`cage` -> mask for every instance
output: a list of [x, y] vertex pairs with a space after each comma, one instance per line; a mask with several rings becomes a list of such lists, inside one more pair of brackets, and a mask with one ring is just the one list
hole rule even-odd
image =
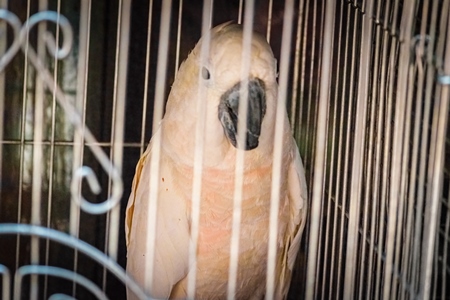
[[450, 254], [450, 142], [448, 116], [450, 77], [450, 0], [369, 0], [365, 1], [255, 0], [210, 1], [44, 0], [0, 1], [0, 269], [2, 299], [126, 299], [126, 286], [143, 299], [149, 296], [125, 273], [126, 255], [124, 228], [124, 213], [136, 166], [164, 112], [164, 104], [179, 67], [205, 30], [227, 21], [234, 21], [263, 34], [271, 46], [279, 65], [279, 80], [292, 130], [305, 166], [308, 189], [308, 218], [287, 299], [444, 299], [449, 298]]

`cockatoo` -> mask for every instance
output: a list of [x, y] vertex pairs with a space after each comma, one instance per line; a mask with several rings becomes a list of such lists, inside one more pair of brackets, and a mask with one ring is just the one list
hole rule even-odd
[[[247, 80], [241, 81], [241, 73], [243, 45], [243, 29], [241, 25], [226, 23], [213, 28], [209, 33], [210, 42], [208, 58], [201, 60], [200, 55], [203, 37], [180, 67], [169, 95], [165, 114], [147, 149], [138, 162], [126, 213], [127, 270], [141, 286], [145, 286], [145, 270], [148, 253], [146, 246], [149, 201], [150, 186], [151, 176], [159, 176], [154, 253], [154, 279], [150, 295], [157, 298], [186, 298], [188, 277], [192, 269], [189, 259], [189, 247], [191, 236], [192, 191], [196, 140], [196, 123], [200, 117], [197, 108], [199, 85], [203, 85], [206, 125], [204, 139], [204, 150], [200, 205], [200, 213], [196, 262], [195, 299], [226, 299], [229, 274], [236, 159], [238, 151], [245, 151], [237, 281], [235, 299], [261, 299], [265, 295], [269, 232], [271, 189], [276, 105], [277, 99], [277, 79], [276, 60], [269, 45], [262, 35], [253, 33], [250, 54], [250, 68]], [[306, 219], [307, 203], [307, 190], [303, 165], [286, 116], [284, 123], [280, 198], [279, 205], [276, 266], [275, 299], [286, 298], [294, 265]], [[238, 114], [241, 84], [245, 84], [248, 92], [248, 105], [247, 118]], [[160, 145], [160, 174], [151, 174], [151, 158], [155, 145]], [[241, 145], [237, 133], [238, 119], [247, 123], [246, 143]]]

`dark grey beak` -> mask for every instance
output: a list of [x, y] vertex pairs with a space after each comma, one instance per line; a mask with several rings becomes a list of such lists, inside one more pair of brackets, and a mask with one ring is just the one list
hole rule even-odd
[[234, 147], [241, 149], [248, 150], [255, 149], [258, 145], [262, 121], [266, 110], [265, 89], [263, 81], [257, 78], [248, 81], [248, 104], [247, 117], [243, 119], [246, 123], [247, 130], [244, 145], [237, 145], [237, 141], [238, 119], [242, 118], [238, 113], [239, 107], [241, 82], [236, 84], [222, 95], [218, 110], [218, 116], [227, 137]]

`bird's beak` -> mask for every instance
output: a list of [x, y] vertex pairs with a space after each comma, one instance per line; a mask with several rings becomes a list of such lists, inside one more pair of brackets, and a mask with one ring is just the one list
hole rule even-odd
[[264, 82], [257, 78], [248, 81], [248, 101], [247, 118], [240, 120], [246, 122], [246, 132], [245, 143], [242, 145], [238, 145], [239, 141], [237, 137], [238, 125], [238, 121], [241, 117], [238, 112], [239, 108], [241, 82], [238, 83], [224, 93], [221, 97], [218, 109], [218, 116], [227, 137], [234, 147], [239, 149], [250, 150], [255, 149], [258, 145], [262, 122], [266, 108], [265, 91]]

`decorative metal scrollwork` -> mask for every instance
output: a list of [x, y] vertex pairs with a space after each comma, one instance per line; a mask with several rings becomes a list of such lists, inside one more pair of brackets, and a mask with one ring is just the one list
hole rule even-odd
[[[56, 59], [65, 59], [70, 53], [73, 42], [73, 32], [70, 24], [66, 17], [55, 12], [45, 11], [34, 14], [23, 24], [16, 15], [7, 10], [0, 9], [0, 20], [5, 22], [12, 28], [13, 41], [7, 50], [0, 55], [0, 73], [4, 70], [17, 53], [21, 49], [36, 70], [45, 87], [54, 94], [57, 101], [64, 111], [70, 121], [83, 138], [85, 143], [90, 149], [101, 166], [111, 179], [113, 186], [111, 196], [106, 200], [100, 203], [92, 203], [86, 200], [79, 192], [82, 180], [86, 179], [89, 187], [94, 194], [100, 193], [101, 188], [97, 176], [89, 166], [82, 166], [74, 172], [71, 187], [72, 201], [76, 202], [84, 212], [92, 214], [101, 214], [107, 212], [117, 205], [121, 198], [123, 190], [123, 185], [119, 170], [108, 157], [102, 149], [91, 131], [83, 124], [83, 120], [80, 114], [56, 82], [51, 73], [27, 40], [29, 31], [41, 22], [53, 22], [61, 29], [62, 42], [60, 47], [51, 32], [46, 32], [38, 37], [44, 42], [49, 53]], [[0, 236], [7, 234], [28, 235], [48, 239], [72, 248], [84, 254], [100, 264], [125, 284], [128, 290], [141, 299], [149, 299], [142, 290], [117, 262], [96, 248], [81, 240], [68, 234], [52, 229], [34, 225], [18, 224], [0, 224]], [[34, 275], [54, 276], [72, 281], [84, 287], [99, 299], [107, 299], [105, 293], [86, 277], [69, 270], [56, 267], [39, 265], [32, 265], [22, 266], [12, 273], [6, 266], [0, 264], [0, 275], [2, 282], [1, 299], [10, 299], [11, 293], [10, 288], [12, 279], [14, 284], [13, 299], [20, 299], [23, 279], [26, 276]], [[49, 299], [74, 299], [72, 296], [61, 294], [52, 294]], [[0, 31], [0, 38], [6, 33]]]
[[54, 93], [58, 102], [65, 112], [70, 121], [80, 133], [83, 136], [84, 140], [104, 170], [112, 180], [113, 186], [112, 192], [110, 198], [100, 203], [95, 204], [87, 201], [79, 192], [80, 183], [85, 177], [88, 182], [88, 184], [94, 194], [98, 194], [100, 190], [97, 177], [90, 167], [84, 166], [77, 170], [72, 181], [71, 189], [72, 199], [80, 206], [82, 210], [91, 214], [100, 214], [105, 213], [118, 204], [121, 198], [123, 191], [123, 183], [119, 172], [99, 145], [96, 139], [89, 129], [84, 125], [80, 114], [70, 101], [68, 101], [64, 93], [58, 85], [56, 85], [54, 79], [34, 50], [28, 43], [26, 39], [30, 30], [38, 23], [46, 21], [52, 22], [56, 24], [61, 28], [63, 39], [62, 47], [58, 47], [52, 34], [48, 32], [38, 38], [43, 39], [50, 54], [58, 59], [63, 59], [70, 53], [73, 41], [73, 32], [69, 22], [64, 16], [52, 11], [45, 11], [37, 13], [32, 16], [22, 25], [18, 17], [8, 10], [0, 9], [0, 20], [6, 21], [12, 28], [14, 36], [14, 40], [12, 44], [6, 52], [0, 59], [0, 73], [4, 69], [19, 50], [21, 48], [38, 72], [40, 77], [47, 88]]
[[[43, 238], [48, 238], [63, 245], [76, 249], [100, 264], [120, 280], [126, 284], [128, 289], [140, 299], [150, 299], [133, 280], [116, 262], [94, 247], [89, 244], [74, 237], [50, 228], [46, 228], [39, 226], [23, 224], [1, 224], [0, 229], [0, 235], [9, 234], [31, 235]], [[14, 299], [20, 299], [20, 293], [22, 277], [26, 275], [37, 274], [55, 276], [71, 280], [85, 287], [100, 299], [106, 299], [104, 293], [100, 290], [90, 281], [86, 278], [69, 270], [49, 266], [31, 265], [21, 267], [15, 272], [14, 289]], [[9, 290], [10, 274], [8, 269], [4, 266], [0, 264], [0, 273], [3, 278], [3, 299], [9, 299]]]
[[10, 293], [9, 289], [11, 277], [9, 270], [6, 266], [0, 264], [0, 273], [2, 277], [2, 299], [10, 299]]
[[[42, 275], [52, 276], [62, 278], [74, 282], [83, 287], [94, 295], [98, 299], [105, 300], [109, 299], [102, 290], [96, 285], [91, 281], [85, 277], [79, 274], [72, 271], [56, 267], [47, 266], [31, 265], [27, 265], [21, 267], [16, 271], [14, 283], [14, 295], [20, 295], [21, 291], [21, 286], [25, 276], [28, 276], [33, 274]], [[64, 294], [54, 294], [48, 299], [76, 299]]]

